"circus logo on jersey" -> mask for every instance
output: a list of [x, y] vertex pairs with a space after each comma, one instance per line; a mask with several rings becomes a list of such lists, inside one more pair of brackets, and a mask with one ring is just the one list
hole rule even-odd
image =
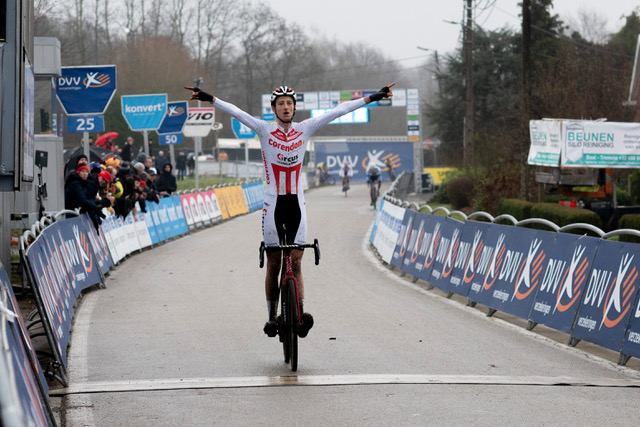
[[277, 129], [276, 131], [270, 133], [278, 140], [284, 142], [290, 142], [296, 139], [302, 135], [302, 132], [291, 129], [286, 135], [281, 129]]
[[276, 157], [277, 159], [280, 163], [288, 166], [289, 165], [295, 164], [297, 161], [298, 163], [299, 155], [287, 156], [281, 153], [278, 153]]
[[540, 274], [542, 271], [542, 264], [545, 258], [544, 250], [539, 250], [543, 240], [535, 239], [530, 245], [527, 257], [526, 257], [521, 266], [516, 280], [515, 291], [512, 297], [521, 300], [526, 298], [536, 289], [542, 278]]
[[[571, 261], [568, 268], [564, 269], [564, 275], [561, 280], [562, 284], [558, 291], [554, 311], [564, 312], [571, 308], [579, 298], [582, 292], [582, 287], [587, 277], [589, 262], [587, 256], [585, 256], [586, 246], [578, 246], [574, 251]], [[551, 273], [547, 273], [545, 279], [541, 288], [541, 291], [547, 287], [546, 281], [549, 281], [552, 285], [553, 269]], [[557, 264], [557, 262], [550, 262], [549, 265]], [[566, 263], [564, 261], [561, 266], [564, 268]], [[547, 270], [550, 270], [548, 266]]]
[[494, 283], [498, 275], [499, 270], [504, 260], [506, 250], [505, 239], [505, 235], [503, 232], [499, 237], [497, 242], [493, 256], [489, 265], [484, 281], [484, 289], [488, 291]]

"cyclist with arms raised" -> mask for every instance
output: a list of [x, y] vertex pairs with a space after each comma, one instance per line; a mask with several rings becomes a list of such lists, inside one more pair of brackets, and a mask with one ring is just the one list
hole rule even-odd
[[[292, 87], [280, 86], [273, 91], [271, 97], [271, 106], [276, 118], [276, 122], [269, 122], [255, 118], [232, 104], [221, 100], [203, 91], [197, 87], [184, 87], [192, 91], [190, 99], [211, 102], [215, 108], [234, 117], [242, 123], [256, 132], [260, 141], [265, 171], [266, 182], [262, 220], [263, 239], [267, 248], [267, 267], [265, 283], [265, 289], [268, 313], [268, 319], [263, 331], [270, 337], [277, 336], [277, 324], [276, 319], [278, 295], [278, 277], [281, 266], [281, 250], [269, 250], [269, 246], [276, 246], [280, 244], [280, 237], [286, 232], [287, 242], [298, 244], [305, 244], [307, 239], [306, 206], [300, 180], [304, 156], [309, 140], [318, 129], [339, 117], [372, 102], [392, 96], [393, 83], [380, 89], [377, 93], [366, 97], [346, 102], [318, 117], [307, 119], [301, 122], [293, 122], [296, 109], [296, 96]], [[313, 324], [313, 317], [308, 313], [303, 311], [304, 293], [303, 279], [301, 269], [302, 250], [292, 250], [293, 272], [298, 284], [302, 324], [297, 332], [300, 337], [305, 337]]]

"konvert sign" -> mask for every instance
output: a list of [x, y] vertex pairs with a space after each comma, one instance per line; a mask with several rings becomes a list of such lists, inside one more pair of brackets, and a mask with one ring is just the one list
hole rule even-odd
[[126, 95], [121, 97], [122, 110], [122, 114], [132, 131], [142, 131], [157, 130], [165, 116], [167, 108], [167, 94], [151, 94], [149, 95]]

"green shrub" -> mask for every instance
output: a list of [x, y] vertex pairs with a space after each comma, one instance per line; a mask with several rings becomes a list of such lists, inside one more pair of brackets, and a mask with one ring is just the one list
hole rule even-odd
[[511, 215], [520, 221], [531, 217], [531, 209], [534, 204], [530, 202], [524, 200], [516, 199], [501, 199], [499, 205], [499, 214], [507, 214]]
[[[619, 228], [623, 228], [630, 229], [640, 230], [640, 214], [627, 214], [620, 217], [618, 224]], [[627, 235], [621, 235], [619, 238], [620, 241], [627, 242], [636, 243], [640, 243], [640, 238], [635, 236]]]
[[[602, 228], [602, 222], [600, 217], [595, 212], [584, 209], [567, 207], [559, 204], [547, 203], [536, 203], [531, 209], [531, 218], [542, 218], [550, 221], [561, 227], [567, 225], [577, 223], [585, 223], [593, 225], [599, 228]], [[584, 233], [584, 230], [577, 230], [576, 233]]]

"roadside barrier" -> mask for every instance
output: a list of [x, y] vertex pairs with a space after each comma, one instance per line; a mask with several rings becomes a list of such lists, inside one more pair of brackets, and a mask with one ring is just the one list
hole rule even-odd
[[[0, 360], [0, 425], [56, 425], [48, 403], [48, 379], [67, 387], [67, 354], [75, 305], [83, 290], [96, 285], [104, 288], [104, 277], [114, 268], [133, 254], [227, 219], [261, 208], [264, 200], [264, 187], [262, 181], [239, 185], [228, 185], [183, 193], [161, 199], [159, 203], [146, 202], [147, 212], [130, 213], [126, 218], [111, 216], [104, 219], [98, 233], [87, 215], [74, 211], [63, 211], [43, 217], [19, 238], [20, 255], [24, 278], [23, 291], [31, 291], [37, 308], [28, 317], [30, 324], [25, 326], [6, 270], [0, 263], [0, 340], [3, 350]], [[46, 341], [38, 348], [31, 341], [37, 337], [44, 337]]]
[[[639, 230], [625, 229], [607, 233], [589, 224], [574, 224], [562, 227], [543, 219], [530, 219], [519, 222], [510, 215], [494, 217], [485, 212], [477, 212], [468, 216], [459, 211], [450, 212], [444, 208], [432, 208], [402, 201], [392, 197], [393, 192], [387, 192], [381, 202], [374, 221], [370, 240], [383, 261], [414, 277], [414, 282], [420, 279], [442, 290], [450, 297], [454, 294], [466, 297], [470, 306], [480, 303], [488, 308], [487, 317], [500, 311], [528, 320], [527, 329], [532, 330], [538, 323], [569, 334], [569, 345], [574, 346], [583, 339], [619, 353], [618, 363], [623, 365], [632, 357], [640, 358], [640, 245], [609, 240], [623, 234], [640, 236]], [[553, 231], [528, 228], [531, 224], [541, 225]], [[497, 222], [507, 222], [512, 225], [502, 225]]]

